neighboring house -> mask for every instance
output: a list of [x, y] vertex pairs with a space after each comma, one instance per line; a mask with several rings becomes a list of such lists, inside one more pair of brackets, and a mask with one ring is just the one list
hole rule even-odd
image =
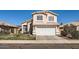
[[54, 36], [60, 34], [59, 30], [59, 26], [57, 20], [57, 14], [50, 11], [38, 11], [40, 12], [36, 12], [32, 13], [32, 19], [26, 21], [22, 23], [22, 33], [30, 32], [30, 33], [34, 35], [47, 36]]
[[18, 27], [15, 26], [2, 21], [0, 21], [0, 33], [6, 33], [11, 34], [12, 33], [16, 34], [17, 33]]
[[26, 34], [27, 33], [32, 34], [33, 29], [32, 28], [32, 19], [30, 19], [26, 21], [21, 24], [22, 29], [20, 30], [22, 30], [21, 33], [25, 33]]
[[70, 24], [74, 24], [72, 25], [76, 26], [76, 30], [79, 31], [79, 21], [77, 22], [73, 22]]
[[79, 21], [73, 21], [75, 22], [71, 22], [66, 24], [60, 25], [60, 31], [64, 31], [63, 30], [64, 25], [70, 25], [71, 24], [75, 26], [77, 31], [79, 31]]

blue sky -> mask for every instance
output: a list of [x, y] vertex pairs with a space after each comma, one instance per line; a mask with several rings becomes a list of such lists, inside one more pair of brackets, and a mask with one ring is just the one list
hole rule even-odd
[[[4, 21], [9, 23], [12, 24], [19, 25], [26, 20], [30, 19], [31, 17], [32, 19], [32, 12], [35, 12], [39, 10], [0, 10], [0, 21]], [[60, 22], [66, 23], [74, 21], [79, 21], [79, 11], [77, 10], [52, 10], [50, 11], [54, 12], [58, 14], [58, 23], [62, 23]]]

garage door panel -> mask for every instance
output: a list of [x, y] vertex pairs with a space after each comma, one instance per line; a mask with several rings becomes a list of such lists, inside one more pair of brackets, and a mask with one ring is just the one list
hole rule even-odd
[[55, 28], [36, 28], [36, 35], [55, 35]]

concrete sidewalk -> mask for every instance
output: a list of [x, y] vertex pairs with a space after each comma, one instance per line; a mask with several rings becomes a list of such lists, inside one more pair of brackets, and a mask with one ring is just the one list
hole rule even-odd
[[66, 44], [79, 43], [79, 40], [63, 40], [59, 39], [61, 40], [0, 40], [0, 43], [13, 43], [11, 44], [16, 43], [24, 43], [22, 44], [26, 43], [30, 43], [28, 44], [33, 43], [39, 43], [37, 44], [41, 43], [43, 43], [47, 44], [45, 43], [49, 44], [53, 43], [51, 44], [65, 44], [66, 42]]

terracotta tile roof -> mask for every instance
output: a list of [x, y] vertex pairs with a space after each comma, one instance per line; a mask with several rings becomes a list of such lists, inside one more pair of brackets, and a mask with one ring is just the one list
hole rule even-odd
[[79, 26], [79, 21], [75, 21], [73, 22], [68, 23], [61, 25], [60, 26], [60, 27], [64, 27], [62, 26], [69, 24], [67, 25], [73, 24], [75, 26]]
[[79, 26], [79, 22], [71, 22], [71, 24], [78, 26]]
[[8, 26], [13, 27], [18, 27], [16, 26], [3, 21], [0, 21], [0, 25]]
[[31, 19], [29, 19], [21, 23], [21, 24], [32, 21], [32, 17]]

